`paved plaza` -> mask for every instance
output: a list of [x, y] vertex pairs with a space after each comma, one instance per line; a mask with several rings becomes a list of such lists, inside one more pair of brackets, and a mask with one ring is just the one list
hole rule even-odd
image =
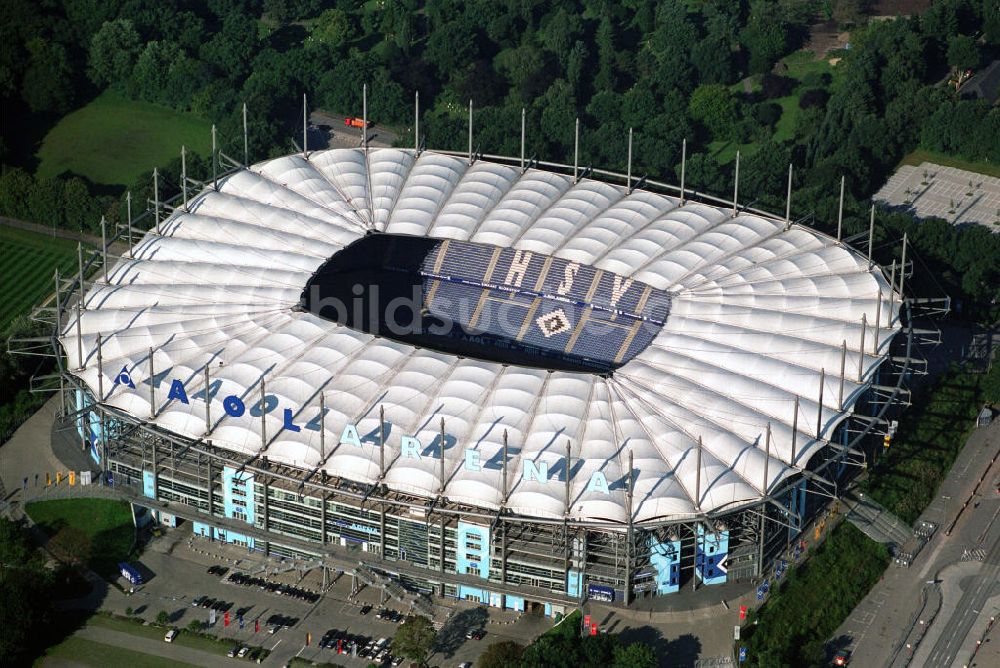
[[910, 211], [918, 218], [939, 217], [953, 224], [980, 224], [1000, 233], [1000, 178], [991, 177], [960, 169], [925, 162], [916, 167], [908, 165], [902, 166], [874, 196], [874, 201]]

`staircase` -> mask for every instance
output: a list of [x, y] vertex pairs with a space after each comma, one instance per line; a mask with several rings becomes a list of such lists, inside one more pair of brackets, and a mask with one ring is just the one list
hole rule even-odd
[[391, 598], [409, 606], [413, 611], [433, 619], [434, 615], [434, 604], [422, 594], [410, 592], [397, 581], [379, 573], [360, 562], [355, 568], [353, 573], [357, 579], [369, 586], [381, 589]]
[[889, 511], [876, 502], [870, 499], [856, 496], [852, 493], [844, 499], [848, 508], [847, 519], [869, 537], [877, 542], [893, 545], [899, 548], [906, 544], [914, 538], [914, 533], [912, 529]]

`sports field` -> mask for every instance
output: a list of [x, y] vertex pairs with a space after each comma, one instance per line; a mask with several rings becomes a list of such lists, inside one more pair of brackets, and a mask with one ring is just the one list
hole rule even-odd
[[37, 155], [39, 161], [38, 176], [52, 177], [68, 171], [83, 176], [98, 184], [129, 186], [141, 175], [179, 155], [181, 146], [204, 155], [211, 152], [211, 123], [191, 114], [179, 112], [164, 106], [130, 100], [112, 91], [106, 91], [87, 105], [65, 116], [46, 136]]
[[54, 290], [53, 273], [58, 267], [62, 275], [68, 275], [76, 269], [76, 242], [35, 232], [0, 226], [0, 254], [6, 259], [0, 270], [0, 294], [5, 295], [0, 307], [0, 332], [6, 331], [9, 324], [19, 315], [25, 314]]

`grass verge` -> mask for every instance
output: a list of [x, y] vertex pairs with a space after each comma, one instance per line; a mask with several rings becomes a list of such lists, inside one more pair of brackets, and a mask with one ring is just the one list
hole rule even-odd
[[792, 570], [763, 607], [750, 613], [741, 644], [748, 647], [748, 665], [762, 667], [823, 665], [826, 641], [877, 581], [887, 566], [890, 558], [886, 547], [869, 539], [850, 523], [842, 522], [831, 533], [814, 555], [798, 568]]
[[943, 375], [932, 389], [922, 392], [915, 398], [913, 407], [901, 417], [899, 429], [888, 451], [877, 462], [865, 485], [865, 492], [907, 523], [913, 523], [933, 499], [939, 487], [975, 425], [975, 418], [984, 403], [1000, 401], [1000, 364], [994, 363], [989, 374], [975, 373], [954, 367]]
[[192, 114], [179, 112], [166, 106], [131, 100], [114, 91], [106, 91], [85, 106], [66, 115], [46, 136], [37, 155], [39, 162], [37, 176], [52, 177], [68, 172], [83, 176], [98, 184], [128, 187], [155, 165], [161, 165], [179, 155], [181, 145], [204, 155], [210, 154], [211, 138], [211, 123]]
[[59, 665], [88, 666], [103, 668], [107, 666], [128, 666], [132, 668], [167, 668], [192, 665], [175, 660], [113, 646], [77, 636], [70, 636], [59, 644], [47, 649], [44, 654], [35, 661], [34, 666], [45, 666], [51, 663]]
[[899, 166], [906, 165], [918, 166], [924, 162], [930, 162], [938, 165], [960, 169], [1000, 179], [1000, 165], [965, 160], [945, 154], [921, 149], [917, 149], [903, 157]]
[[[139, 636], [162, 641], [166, 631], [171, 626], [145, 625], [140, 618], [125, 619], [107, 614], [97, 614], [88, 620], [88, 624]], [[173, 642], [178, 645], [218, 655], [225, 656], [229, 649], [234, 645], [236, 641], [217, 639], [209, 636], [193, 633], [182, 628]]]

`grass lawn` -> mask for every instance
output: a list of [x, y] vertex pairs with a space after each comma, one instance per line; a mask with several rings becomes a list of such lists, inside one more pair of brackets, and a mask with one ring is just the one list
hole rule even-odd
[[735, 160], [736, 152], [739, 149], [741, 156], [741, 160], [755, 153], [759, 150], [760, 144], [755, 142], [743, 144], [740, 144], [729, 141], [714, 141], [708, 144], [708, 151], [720, 165], [725, 165]]
[[133, 529], [131, 512], [127, 503], [102, 499], [67, 499], [35, 502], [26, 505], [27, 514], [50, 536], [50, 549], [73, 555], [103, 577], [113, 578], [117, 572], [117, 563], [130, 557], [130, 550], [133, 540]]
[[792, 91], [790, 95], [772, 100], [782, 107], [782, 114], [775, 127], [774, 137], [775, 141], [785, 141], [793, 138], [797, 117], [800, 111], [799, 102], [801, 96], [809, 87], [801, 83], [804, 77], [809, 74], [820, 75], [830, 73], [832, 80], [827, 89], [834, 90], [838, 84], [842, 71], [830, 65], [826, 59], [816, 60], [812, 52], [803, 50], [786, 56], [782, 61], [788, 68], [786, 75], [801, 82]]
[[40, 302], [54, 290], [53, 273], [57, 267], [64, 276], [74, 271], [77, 265], [75, 241], [24, 230], [0, 226], [0, 253], [6, 259], [0, 272], [0, 293], [6, 297], [0, 305], [0, 332], [5, 331], [8, 325], [18, 316], [27, 313], [32, 306]]
[[[34, 666], [59, 665], [79, 665], [100, 668], [107, 666], [128, 666], [132, 668], [168, 668], [176, 666], [188, 666], [193, 665], [174, 660], [125, 649], [75, 636], [71, 636], [58, 645], [48, 648], [43, 655], [35, 662]], [[162, 641], [162, 633], [158, 639]]]
[[181, 145], [207, 156], [211, 149], [211, 123], [188, 113], [182, 113], [161, 105], [130, 100], [113, 91], [106, 91], [87, 105], [66, 115], [46, 136], [37, 155], [39, 161], [38, 176], [52, 177], [68, 171], [84, 176], [96, 183], [105, 185], [130, 186], [141, 175], [179, 155]]
[[917, 166], [924, 162], [931, 162], [938, 165], [957, 168], [1000, 179], [1000, 166], [988, 163], [968, 161], [948, 155], [922, 149], [918, 149], [906, 155], [899, 164]]

